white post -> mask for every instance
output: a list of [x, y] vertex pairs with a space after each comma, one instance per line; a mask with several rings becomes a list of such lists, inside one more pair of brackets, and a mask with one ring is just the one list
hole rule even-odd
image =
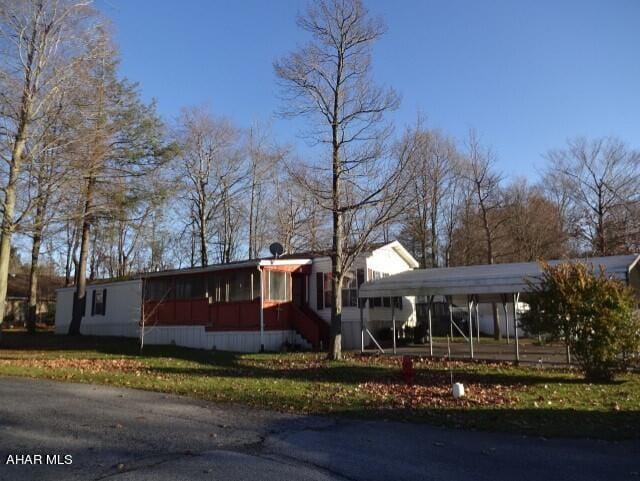
[[361, 336], [361, 348], [360, 350], [362, 354], [364, 351], [364, 340], [365, 332], [364, 317], [363, 313], [364, 307], [364, 305], [366, 301], [365, 299], [360, 299], [359, 297], [358, 302], [360, 305], [360, 314]]
[[433, 352], [432, 325], [432, 311], [433, 297], [435, 296], [430, 296], [428, 306], [428, 318], [429, 340], [429, 350], [430, 356], [433, 356]]
[[470, 354], [470, 358], [472, 359], [474, 358], [473, 339], [473, 322], [472, 315], [473, 305], [473, 301], [471, 296], [468, 296], [468, 312], [469, 332]]
[[478, 345], [480, 342], [479, 313], [479, 305], [478, 298], [476, 295], [475, 302], [475, 308], [476, 328], [477, 339]]
[[140, 350], [142, 351], [144, 347], [144, 340], [145, 318], [145, 312], [144, 308], [145, 300], [145, 281], [144, 277], [141, 281], [141, 287], [142, 291], [141, 300], [142, 298], [141, 305], [141, 320], [140, 343]]
[[395, 354], [397, 353], [396, 344], [396, 329], [395, 310], [395, 306], [392, 302], [391, 308], [392, 320], [392, 325], [393, 345], [393, 353]]
[[453, 318], [451, 302], [451, 297], [447, 296], [446, 299], [448, 307], [449, 312], [450, 324], [450, 335], [452, 341], [453, 339]]
[[506, 294], [501, 294], [502, 308], [505, 319], [505, 324], [506, 338], [507, 344], [510, 344], [510, 335], [508, 317], [507, 298]]
[[260, 352], [264, 352], [264, 300], [265, 290], [264, 275], [265, 271], [258, 268], [258, 271], [260, 275], [260, 290], [261, 288], [260, 297]]
[[519, 362], [520, 358], [519, 347], [518, 326], [517, 319], [517, 306], [519, 298], [519, 293], [513, 293], [513, 301], [514, 331], [516, 359], [516, 362]]

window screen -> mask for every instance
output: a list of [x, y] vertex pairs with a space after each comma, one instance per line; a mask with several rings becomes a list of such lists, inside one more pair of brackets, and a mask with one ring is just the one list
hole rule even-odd
[[395, 308], [401, 310], [403, 309], [403, 298], [401, 297], [395, 297], [391, 299], [393, 299], [393, 303]]
[[288, 278], [289, 274], [285, 272], [268, 271], [269, 285], [269, 300], [284, 301], [289, 300], [288, 293]]
[[344, 275], [342, 283], [342, 307], [353, 307], [357, 306], [357, 279], [353, 271], [349, 271]]
[[145, 284], [145, 300], [162, 300], [169, 299], [173, 298], [172, 279], [168, 278], [158, 278], [154, 279], [148, 279]]
[[252, 296], [252, 277], [250, 271], [238, 271], [228, 276], [229, 290], [229, 302], [251, 300]]
[[106, 305], [107, 289], [97, 289], [92, 291], [92, 302], [91, 315], [100, 315], [104, 316], [106, 312]]
[[178, 299], [183, 299], [204, 298], [206, 293], [205, 284], [205, 279], [201, 277], [189, 277], [187, 278], [177, 278], [175, 286], [175, 297]]
[[226, 294], [224, 288], [225, 285], [224, 280], [219, 274], [210, 274], [207, 280], [207, 292], [210, 302], [222, 302], [226, 301]]

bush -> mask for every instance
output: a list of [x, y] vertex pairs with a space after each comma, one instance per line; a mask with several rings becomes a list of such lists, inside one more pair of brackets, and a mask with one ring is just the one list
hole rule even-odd
[[617, 372], [627, 368], [640, 349], [640, 318], [634, 308], [636, 303], [632, 290], [619, 281], [609, 278], [601, 267], [598, 272], [584, 263], [566, 263], [555, 266], [542, 264], [542, 282], [538, 285], [530, 284], [531, 291], [528, 300], [531, 309], [522, 318], [523, 327], [532, 334], [546, 333], [554, 340], [562, 339], [567, 344], [588, 380], [599, 381], [610, 381]]

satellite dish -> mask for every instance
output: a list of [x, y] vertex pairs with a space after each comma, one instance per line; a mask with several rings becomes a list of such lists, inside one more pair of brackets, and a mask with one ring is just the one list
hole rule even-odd
[[284, 250], [283, 245], [277, 242], [273, 242], [269, 247], [269, 249], [272, 255], [276, 258], [280, 257], [284, 252]]

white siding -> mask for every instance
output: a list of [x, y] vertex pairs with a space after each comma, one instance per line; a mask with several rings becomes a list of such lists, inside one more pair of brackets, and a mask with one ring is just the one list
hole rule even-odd
[[[493, 335], [494, 333], [492, 303], [480, 303], [478, 306], [479, 321], [481, 334]], [[496, 303], [498, 321], [501, 331], [502, 336], [506, 337], [507, 329], [511, 338], [514, 334], [513, 311], [513, 303], [506, 303], [507, 311], [506, 323], [503, 307], [501, 303]], [[518, 314], [520, 315], [526, 307], [526, 305], [522, 303], [518, 303]], [[519, 337], [523, 337], [527, 334], [519, 327], [518, 332]]]
[[[412, 269], [393, 248], [390, 244], [375, 250], [366, 260], [367, 269], [385, 273], [390, 275]], [[395, 309], [395, 315], [398, 329], [403, 325], [414, 326], [416, 321], [415, 306], [415, 299], [412, 297], [403, 297], [402, 306], [402, 310]], [[368, 311], [368, 319], [372, 325], [378, 328], [386, 325], [390, 326], [392, 321], [391, 307], [370, 307]]]
[[[357, 257], [353, 267], [354, 272], [358, 269], [364, 269], [366, 275], [367, 269], [371, 269], [389, 274], [393, 274], [411, 269], [405, 260], [394, 250], [392, 245], [387, 245]], [[344, 349], [356, 349], [360, 347], [360, 315], [358, 307], [343, 307], [342, 316], [342, 336]], [[309, 283], [309, 305], [318, 315], [328, 323], [330, 319], [330, 308], [317, 309], [316, 272], [331, 273], [331, 262], [329, 257], [320, 257], [313, 259], [312, 272]], [[378, 329], [391, 326], [391, 308], [377, 307], [364, 310], [364, 315], [369, 329], [373, 332]], [[413, 298], [404, 297], [402, 310], [395, 309], [397, 325], [398, 330], [404, 325], [415, 325], [415, 303]]]
[[[144, 344], [169, 345], [174, 344], [179, 346], [210, 350], [214, 349], [218, 350], [238, 352], [260, 352], [260, 331], [251, 332], [243, 331], [207, 332], [203, 326], [164, 326], [145, 328], [144, 337]], [[266, 351], [279, 351], [284, 343], [298, 344], [307, 349], [312, 347], [294, 331], [290, 330], [265, 331], [263, 340]]]
[[[88, 286], [86, 315], [81, 324], [82, 334], [140, 337], [141, 282], [137, 280], [107, 283]], [[260, 350], [260, 332], [207, 332], [203, 326], [163, 326], [145, 328], [144, 342], [150, 344], [174, 344], [187, 347], [248, 352]], [[391, 274], [411, 269], [411, 265], [390, 244], [359, 256], [352, 269], [370, 269]], [[357, 349], [360, 345], [360, 315], [358, 307], [344, 307], [343, 312], [343, 349]], [[308, 298], [310, 307], [328, 323], [330, 319], [330, 308], [317, 309], [316, 288], [316, 272], [331, 273], [330, 257], [314, 258], [308, 286]], [[72, 309], [73, 287], [57, 290], [55, 329], [56, 334], [65, 334], [68, 330]], [[294, 330], [279, 331], [265, 331], [263, 340], [266, 350], [279, 350], [284, 342], [289, 342], [309, 346]], [[391, 308], [378, 307], [364, 310], [364, 316], [372, 333], [383, 327], [391, 327]], [[396, 310], [397, 328], [401, 329], [403, 325], [415, 324], [415, 304], [413, 298], [403, 298], [403, 310]], [[107, 289], [107, 306], [105, 315], [91, 316], [91, 301], [94, 289]]]
[[[138, 337], [141, 305], [141, 284], [140, 280], [134, 280], [91, 285], [87, 286], [87, 301], [85, 313], [81, 322], [80, 333], [88, 335], [97, 335]], [[74, 288], [64, 288], [57, 291], [55, 323], [55, 334], [66, 334], [71, 320]], [[94, 291], [105, 289], [107, 293], [105, 315], [91, 315], [91, 305]]]

